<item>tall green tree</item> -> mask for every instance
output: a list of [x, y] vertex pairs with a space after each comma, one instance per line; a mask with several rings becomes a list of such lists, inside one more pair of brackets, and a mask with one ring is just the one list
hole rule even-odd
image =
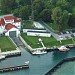
[[70, 3], [66, 0], [57, 0], [56, 3], [56, 5], [62, 8], [62, 9], [66, 9], [70, 8]]
[[51, 22], [52, 21], [51, 18], [51, 11], [48, 9], [44, 9], [40, 14], [40, 18], [43, 20], [49, 22], [47, 21]]
[[43, 0], [34, 0], [32, 4], [32, 9], [34, 20], [35, 20], [39, 18], [39, 14], [41, 13], [44, 8], [44, 5]]
[[19, 5], [23, 6], [28, 5], [29, 5], [31, 4], [31, 0], [18, 0]]
[[2, 13], [6, 13], [4, 14], [11, 13], [17, 6], [16, 0], [1, 0], [1, 7]]
[[65, 24], [66, 26], [69, 18], [68, 11], [66, 10], [61, 11], [63, 10], [59, 7], [57, 7], [53, 9], [52, 12], [52, 19], [53, 19], [55, 24], [59, 26], [59, 31], [63, 31], [63, 26], [64, 28]]
[[16, 8], [13, 12], [14, 16], [19, 17], [19, 12], [20, 8]]
[[68, 24], [70, 27], [75, 27], [75, 14], [71, 14], [73, 15], [70, 15], [69, 19]]
[[26, 5], [28, 6], [24, 6], [20, 7], [19, 14], [19, 18], [20, 16], [23, 20], [24, 19], [28, 20], [30, 15], [31, 15], [31, 10], [30, 5]]
[[67, 26], [66, 25], [68, 24], [69, 16], [69, 12], [66, 10], [65, 9], [62, 13], [62, 19], [63, 25]]
[[54, 8], [56, 5], [56, 0], [45, 0], [44, 3], [45, 9], [50, 9], [50, 10]]

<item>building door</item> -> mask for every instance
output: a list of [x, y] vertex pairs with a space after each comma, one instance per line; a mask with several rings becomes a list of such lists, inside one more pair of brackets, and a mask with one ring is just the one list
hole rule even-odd
[[16, 37], [16, 31], [10, 31], [9, 34], [10, 37]]

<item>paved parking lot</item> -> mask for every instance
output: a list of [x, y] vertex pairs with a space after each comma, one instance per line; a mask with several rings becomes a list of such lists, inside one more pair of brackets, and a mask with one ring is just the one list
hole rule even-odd
[[75, 30], [72, 30], [61, 32], [60, 35], [54, 32], [52, 29], [48, 28], [47, 24], [43, 23], [41, 23], [46, 29], [47, 30], [51, 33], [54, 38], [59, 41], [62, 40], [71, 38], [75, 36]]

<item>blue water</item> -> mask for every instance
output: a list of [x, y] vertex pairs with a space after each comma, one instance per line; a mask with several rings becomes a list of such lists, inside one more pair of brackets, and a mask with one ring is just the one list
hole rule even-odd
[[30, 61], [29, 68], [30, 69], [25, 69], [16, 71], [12, 71], [3, 73], [0, 73], [0, 75], [45, 75], [45, 73], [47, 73], [50, 69], [51, 68], [57, 63], [62, 60], [62, 59], [67, 57], [71, 57], [75, 55], [75, 48], [72, 48], [69, 52], [65, 52], [63, 53], [58, 51], [54, 51], [48, 52], [48, 53], [43, 55], [39, 55], [35, 56], [36, 55], [31, 55], [30, 53], [26, 51], [27, 50], [22, 48], [22, 55], [17, 57], [7, 58], [4, 60], [0, 62], [0, 68], [12, 66], [20, 65], [24, 64], [25, 61]]
[[54, 71], [52, 75], [75, 75], [75, 61], [70, 61], [68, 62], [63, 63], [55, 72]]

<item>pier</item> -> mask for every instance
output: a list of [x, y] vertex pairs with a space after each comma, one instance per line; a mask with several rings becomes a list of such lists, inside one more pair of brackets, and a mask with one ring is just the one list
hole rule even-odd
[[29, 64], [25, 64], [23, 65], [17, 66], [4, 68], [0, 69], [0, 73], [5, 72], [18, 70], [25, 69], [29, 68]]
[[1, 52], [1, 55], [5, 55], [3, 56], [8, 57], [14, 56], [21, 55], [21, 50], [13, 50], [13, 51]]

